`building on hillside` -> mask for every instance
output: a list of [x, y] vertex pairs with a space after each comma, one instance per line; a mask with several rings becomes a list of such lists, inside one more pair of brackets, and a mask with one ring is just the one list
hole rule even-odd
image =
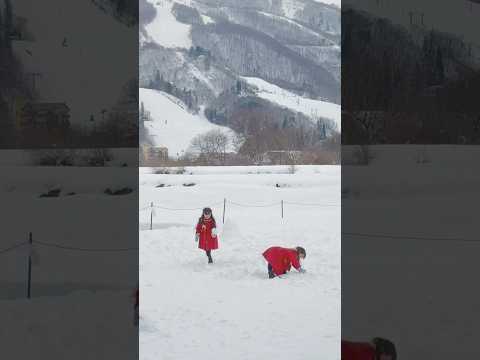
[[275, 150], [271, 151], [266, 151], [263, 155], [262, 163], [270, 165], [286, 165], [293, 164], [297, 163], [300, 159], [302, 155], [302, 151], [290, 150]]
[[159, 162], [163, 162], [168, 160], [168, 150], [167, 148], [162, 146], [158, 147], [153, 146], [148, 144], [142, 144], [141, 149], [143, 157], [145, 164]]

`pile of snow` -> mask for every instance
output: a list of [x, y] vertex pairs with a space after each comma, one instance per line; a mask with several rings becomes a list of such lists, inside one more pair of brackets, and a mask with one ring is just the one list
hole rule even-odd
[[[244, 168], [230, 168], [224, 172], [223, 168], [187, 169], [196, 175], [154, 175], [152, 169], [142, 169], [140, 177], [140, 206], [153, 202], [157, 207], [153, 219], [153, 230], [150, 230], [150, 209], [140, 211], [140, 288], [142, 301], [140, 307], [140, 360], [159, 359], [184, 360], [196, 358], [215, 360], [277, 359], [288, 360], [340, 359], [340, 167], [327, 167], [312, 167], [295, 174], [248, 174]], [[271, 245], [290, 246], [303, 245], [307, 251], [307, 258], [304, 263], [307, 273], [302, 275], [293, 270], [282, 279], [268, 280], [266, 262], [260, 254]], [[207, 264], [207, 258], [194, 241], [194, 226], [204, 206], [211, 206], [219, 228], [220, 249], [213, 252], [214, 265]], [[222, 221], [223, 202], [224, 197], [227, 201], [224, 225]], [[286, 201], [282, 220], [280, 203], [282, 199]], [[191, 182], [197, 184], [188, 188], [180, 184]], [[328, 204], [333, 206], [310, 206], [301, 204]], [[277, 188], [275, 182], [291, 186]], [[158, 188], [159, 184], [173, 185]]]
[[242, 77], [248, 84], [252, 85], [258, 89], [257, 96], [286, 108], [302, 113], [313, 120], [319, 117], [327, 118], [333, 120], [337, 126], [338, 131], [341, 129], [341, 107], [340, 105], [324, 101], [305, 98], [295, 94], [280, 87], [270, 83], [262, 79], [253, 77]]
[[151, 113], [152, 121], [145, 122], [145, 126], [153, 141], [156, 146], [163, 146], [168, 148], [169, 156], [174, 157], [180, 156], [189, 149], [191, 141], [194, 137], [212, 130], [218, 129], [230, 136], [234, 135], [233, 130], [210, 123], [203, 115], [201, 110], [199, 114], [193, 114], [189, 112], [185, 104], [176, 98], [163, 92], [155, 90], [140, 88], [139, 92], [140, 102], [144, 103], [145, 109]]
[[156, 8], [156, 16], [154, 20], [145, 27], [148, 34], [155, 42], [162, 46], [169, 48], [189, 48], [192, 46], [192, 42], [190, 34], [191, 26], [177, 21], [172, 12], [172, 9], [175, 2], [168, 0], [147, 0]]

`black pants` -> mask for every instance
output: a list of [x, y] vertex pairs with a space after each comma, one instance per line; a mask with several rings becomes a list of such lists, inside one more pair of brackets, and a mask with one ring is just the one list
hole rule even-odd
[[274, 274], [272, 266], [269, 263], [268, 265], [268, 274], [270, 279], [274, 278], [276, 275]]
[[209, 260], [209, 263], [213, 262], [211, 255], [211, 250], [206, 250], [206, 253]]

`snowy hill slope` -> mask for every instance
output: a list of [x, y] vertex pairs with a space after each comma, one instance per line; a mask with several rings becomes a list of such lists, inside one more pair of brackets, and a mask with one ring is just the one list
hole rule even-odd
[[219, 129], [232, 136], [234, 132], [227, 128], [216, 125], [211, 123], [201, 115], [192, 114], [187, 109], [186, 105], [176, 98], [170, 95], [160, 91], [140, 88], [139, 93], [140, 101], [151, 114], [152, 120], [145, 122], [145, 126], [153, 141], [156, 146], [163, 146], [167, 147], [169, 151], [169, 155], [174, 157], [179, 156], [189, 148], [191, 140], [197, 135], [216, 129]]
[[302, 113], [313, 120], [320, 117], [329, 119], [335, 122], [339, 131], [341, 128], [341, 106], [336, 104], [319, 100], [306, 98], [295, 94], [275, 85], [258, 78], [242, 77], [248, 84], [253, 85], [257, 90], [257, 96], [295, 111]]
[[[81, 123], [92, 114], [100, 118], [102, 109], [108, 109], [114, 106], [120, 95], [122, 88], [128, 80], [137, 77], [136, 64], [131, 56], [124, 56], [130, 44], [135, 44], [138, 33], [138, 27], [128, 27], [100, 9], [91, 1], [74, 1], [54, 0], [46, 2], [33, 2], [25, 0], [16, 0], [15, 9], [18, 16], [28, 18], [29, 29], [35, 36], [35, 42], [17, 41], [13, 44], [14, 55], [20, 59], [26, 72], [38, 72], [42, 74], [36, 84], [41, 102], [66, 102], [70, 108], [72, 123]], [[37, 15], [45, 12], [55, 14], [47, 25], [44, 18]], [[126, 39], [121, 43], [111, 41], [119, 38]], [[111, 62], [112, 58], [117, 59], [113, 67]], [[72, 68], [72, 64], [76, 64], [77, 68]], [[65, 39], [67, 46], [62, 45]], [[131, 51], [136, 51], [132, 45]]]
[[156, 13], [156, 17], [154, 21], [146, 25], [145, 29], [151, 38], [160, 45], [169, 48], [174, 48], [179, 47], [184, 48], [188, 48], [192, 45], [190, 35], [191, 26], [180, 23], [175, 17], [172, 12], [173, 2], [162, 0], [157, 1], [151, 0], [150, 3], [155, 6]]

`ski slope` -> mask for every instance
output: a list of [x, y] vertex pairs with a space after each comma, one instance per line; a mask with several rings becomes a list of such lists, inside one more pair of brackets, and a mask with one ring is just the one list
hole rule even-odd
[[332, 103], [319, 100], [304, 98], [280, 87], [270, 83], [262, 79], [253, 77], [242, 77], [248, 84], [252, 85], [258, 89], [257, 94], [259, 97], [287, 108], [304, 114], [313, 120], [317, 117], [322, 117], [330, 119], [336, 123], [339, 132], [341, 128], [341, 106], [337, 104]]
[[146, 109], [151, 113], [152, 121], [144, 123], [148, 132], [151, 136], [155, 145], [168, 147], [169, 156], [174, 157], [181, 156], [183, 152], [186, 152], [190, 146], [191, 140], [196, 136], [215, 129], [220, 129], [230, 136], [234, 135], [233, 130], [210, 123], [201, 113], [197, 114], [193, 114], [188, 111], [186, 105], [176, 98], [163, 92], [155, 90], [140, 88], [139, 90], [140, 102], [143, 102]]
[[[290, 175], [286, 167], [226, 167], [187, 168], [188, 175], [157, 175], [147, 168], [140, 169], [140, 290], [141, 294], [140, 315], [140, 360], [183, 360], [198, 359], [221, 360], [250, 360], [265, 359], [288, 360], [340, 360], [340, 167], [327, 166], [305, 167]], [[299, 245], [306, 247], [307, 257], [304, 263], [307, 273], [290, 272], [282, 279], [268, 279], [266, 262], [260, 254], [268, 247], [274, 245], [291, 247]], [[213, 252], [214, 265], [207, 264], [207, 258], [194, 241], [194, 226], [201, 212], [203, 206], [211, 206], [219, 228], [219, 250]], [[183, 210], [154, 209], [153, 230], [150, 230], [150, 209], [143, 209], [151, 203], [166, 208]], [[222, 224], [223, 198], [227, 198], [225, 224]], [[285, 203], [284, 217], [282, 221], [280, 203], [282, 199], [296, 204]], [[257, 204], [272, 205], [263, 207], [244, 207]], [[188, 182], [197, 184], [190, 187], [182, 186]], [[313, 207], [313, 203], [328, 205]]]
[[148, 0], [155, 7], [157, 15], [153, 21], [146, 26], [146, 31], [153, 40], [160, 45], [169, 48], [189, 48], [192, 46], [191, 35], [190, 37], [191, 26], [189, 25], [178, 22], [172, 12], [172, 8], [175, 2], [168, 0]]
[[[41, 77], [37, 78], [36, 85], [40, 102], [66, 102], [70, 109], [72, 124], [84, 124], [92, 113], [97, 119], [101, 118], [101, 109], [110, 109], [118, 100], [127, 81], [138, 77], [138, 61], [132, 56], [124, 56], [129, 49], [133, 52], [138, 39], [138, 28], [126, 26], [103, 11], [90, 1], [62, 0], [39, 1], [17, 0], [12, 5], [17, 16], [28, 18], [28, 30], [34, 35], [36, 41], [15, 41], [12, 46], [16, 57], [20, 60], [26, 73], [41, 73]], [[48, 22], [41, 14], [50, 14]], [[124, 39], [124, 42], [112, 41], [117, 39]], [[65, 39], [67, 46], [62, 46]], [[111, 63], [115, 58], [115, 64]]]

